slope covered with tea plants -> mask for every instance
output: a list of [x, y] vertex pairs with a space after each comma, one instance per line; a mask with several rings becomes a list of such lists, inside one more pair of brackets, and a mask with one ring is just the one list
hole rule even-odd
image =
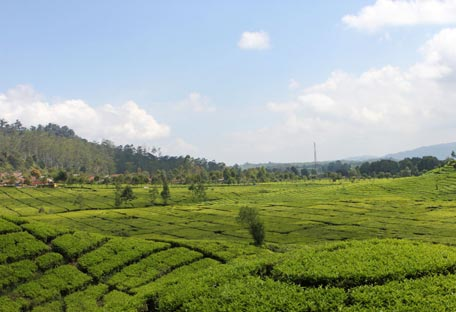
[[381, 238], [403, 238], [450, 244], [454, 244], [454, 225], [456, 221], [456, 170], [449, 165], [419, 177], [332, 182], [324, 180], [290, 183], [278, 183], [251, 185], [210, 185], [206, 187], [207, 201], [195, 202], [187, 186], [171, 185], [171, 199], [168, 205], [163, 205], [159, 199], [153, 206], [149, 197], [150, 185], [133, 188], [136, 199], [120, 208], [114, 206], [114, 187], [86, 185], [70, 188], [0, 188], [0, 214], [40, 221], [46, 224], [67, 226], [72, 229], [111, 235], [130, 236], [153, 239], [158, 238], [199, 240], [204, 239], [248, 243], [250, 239], [249, 234], [239, 226], [235, 219], [241, 207], [247, 206], [257, 208], [265, 225], [267, 243], [281, 244], [316, 243], [335, 240]]
[[393, 239], [341, 242], [309, 246], [301, 245], [290, 246], [281, 250], [274, 246], [260, 248], [249, 245], [214, 241], [212, 245], [205, 245], [197, 241], [166, 240], [162, 241], [108, 236], [53, 227], [43, 229], [42, 225], [20, 219], [0, 218], [0, 286], [0, 311], [255, 311], [305, 311], [424, 310], [455, 311], [456, 297], [450, 295], [456, 291], [456, 248], [443, 245]]
[[[456, 254], [454, 230], [456, 219], [456, 171], [451, 165], [419, 177], [411, 178], [333, 182], [320, 180], [306, 182], [227, 186], [208, 186], [207, 201], [195, 202], [186, 186], [171, 186], [172, 199], [167, 206], [159, 202], [152, 205], [148, 199], [150, 186], [133, 189], [137, 198], [123, 208], [114, 208], [114, 187], [80, 186], [76, 188], [0, 188], [0, 311], [336, 311], [456, 311]], [[266, 229], [266, 243], [260, 247], [252, 245], [250, 235], [235, 219], [241, 207], [257, 207]]]

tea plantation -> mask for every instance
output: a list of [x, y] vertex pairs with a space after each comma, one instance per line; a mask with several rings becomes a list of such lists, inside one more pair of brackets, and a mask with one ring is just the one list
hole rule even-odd
[[[208, 186], [207, 201], [197, 203], [193, 201], [187, 186], [171, 186], [171, 200], [168, 206], [158, 203], [151, 205], [147, 186], [134, 187], [136, 199], [125, 207], [114, 208], [114, 186], [75, 186], [52, 189], [36, 188], [0, 188], [0, 311], [456, 311], [456, 170], [448, 165], [420, 177], [332, 182], [323, 180], [291, 183], [278, 183], [241, 186]], [[257, 208], [265, 225], [266, 243], [260, 247], [252, 246], [250, 234], [235, 220], [240, 208], [246, 206]]]

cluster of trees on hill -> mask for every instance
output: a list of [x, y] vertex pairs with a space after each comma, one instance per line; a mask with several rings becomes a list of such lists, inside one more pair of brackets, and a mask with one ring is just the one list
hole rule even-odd
[[418, 176], [427, 171], [434, 169], [443, 165], [447, 161], [441, 161], [432, 156], [425, 156], [421, 158], [416, 157], [412, 158], [407, 158], [400, 161], [385, 159], [369, 162], [364, 162], [360, 164], [356, 165], [340, 162], [342, 161], [331, 162], [323, 169], [325, 169], [324, 173], [332, 178], [336, 178], [347, 177], [345, 178], [359, 177], [370, 178], [368, 177], [378, 178]]
[[33, 126], [26, 129], [19, 120], [11, 124], [0, 118], [0, 173], [19, 171], [29, 175], [33, 170], [37, 170], [58, 182], [77, 183], [124, 183], [128, 184], [159, 183], [164, 172], [171, 183], [193, 184], [197, 182], [233, 184], [245, 184], [303, 179], [328, 178], [335, 180], [342, 178], [381, 177], [399, 177], [417, 175], [442, 165], [444, 161], [439, 161], [436, 157], [408, 158], [401, 161], [387, 160], [359, 163], [337, 161], [321, 164], [316, 169], [304, 166], [252, 167], [244, 169], [237, 165], [227, 166], [223, 163], [187, 156], [163, 156], [158, 148], [149, 149], [132, 145], [116, 146], [106, 139], [100, 143], [88, 141], [79, 137], [69, 127], [53, 124]]
[[6, 172], [11, 171], [28, 171], [35, 167], [44, 172], [62, 176], [61, 171], [71, 174], [77, 173], [79, 177], [95, 175], [101, 177], [117, 173], [140, 173], [147, 177], [160, 170], [172, 171], [175, 178], [181, 180], [188, 176], [199, 175], [203, 172], [225, 169], [225, 164], [203, 159], [195, 159], [188, 156], [162, 156], [159, 149], [146, 149], [140, 146], [136, 147], [132, 145], [116, 146], [110, 141], [105, 140], [100, 143], [90, 142], [77, 136], [74, 131], [67, 127], [53, 124], [33, 126], [29, 128], [23, 127], [20, 121], [9, 124], [5, 119], [0, 119], [0, 171]]

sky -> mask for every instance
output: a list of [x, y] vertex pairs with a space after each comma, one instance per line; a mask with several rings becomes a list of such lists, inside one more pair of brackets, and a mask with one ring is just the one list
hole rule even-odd
[[362, 155], [378, 156], [422, 146], [456, 141], [456, 0], [366, 0], [198, 1], [116, 1], [0, 0], [0, 117], [12, 122], [18, 119], [26, 126], [51, 123], [70, 126], [80, 136], [93, 141], [110, 140], [119, 145], [132, 144], [160, 148], [164, 154], [200, 157], [229, 164], [249, 162], [304, 162], [313, 160], [313, 142], [317, 143], [318, 160], [333, 160]]

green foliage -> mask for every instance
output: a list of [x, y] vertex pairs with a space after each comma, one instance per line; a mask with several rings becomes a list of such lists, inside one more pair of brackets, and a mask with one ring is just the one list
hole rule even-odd
[[35, 305], [48, 301], [52, 299], [59, 298], [62, 293], [66, 293], [86, 285], [91, 279], [89, 276], [81, 272], [71, 265], [63, 265], [45, 273], [45, 274], [36, 280], [24, 284], [20, 286], [11, 293], [11, 297], [20, 297], [29, 300], [30, 304]]
[[67, 172], [63, 171], [64, 170], [59, 170], [57, 174], [54, 177], [54, 181], [57, 182], [64, 182], [68, 179], [68, 175]]
[[73, 202], [73, 203], [77, 208], [82, 209], [84, 208], [85, 202], [84, 196], [80, 193], [78, 193], [75, 198]]
[[[21, 225], [28, 222], [23, 218], [17, 216], [7, 215], [8, 216], [4, 216], [1, 218], [17, 225]], [[6, 199], [1, 199], [4, 200]]]
[[264, 223], [260, 220], [258, 210], [254, 208], [248, 207], [242, 207], [237, 218], [238, 222], [244, 225], [248, 228], [250, 234], [252, 235], [255, 245], [259, 246], [263, 244], [265, 237]]
[[[456, 198], [456, 173], [451, 165], [419, 177], [349, 182], [316, 181], [242, 186], [210, 186], [207, 190], [213, 200], [202, 205], [189, 201], [187, 186], [173, 185], [173, 209], [158, 205], [152, 210], [143, 208], [150, 203], [148, 189], [135, 188], [137, 208], [112, 209], [112, 188], [97, 187], [44, 189], [0, 188], [0, 213], [4, 215], [5, 234], [0, 234], [0, 310], [30, 311], [34, 310], [111, 311], [186, 311], [259, 311], [454, 311], [456, 248], [446, 245], [425, 243], [430, 241], [454, 244], [454, 202]], [[256, 207], [266, 228], [269, 243], [262, 248], [247, 244], [251, 236], [237, 225], [235, 217], [241, 207]], [[73, 199], [80, 192], [87, 201], [84, 210], [65, 212], [74, 208]], [[100, 233], [96, 235], [81, 231], [57, 235], [51, 225]], [[238, 220], [255, 220], [255, 213], [247, 210]], [[37, 207], [41, 206], [49, 213], [51, 209], [65, 214], [37, 214]], [[376, 239], [357, 241], [374, 237], [406, 237], [414, 240]], [[106, 236], [118, 232], [131, 238], [114, 238]], [[25, 219], [15, 217], [19, 212], [29, 216]], [[46, 241], [55, 238], [47, 245], [29, 233]], [[53, 272], [65, 266], [72, 268], [61, 272]]]
[[45, 270], [53, 268], [63, 263], [63, 257], [61, 254], [54, 252], [50, 252], [36, 258], [36, 263], [41, 270]]
[[133, 190], [130, 185], [127, 185], [122, 191], [120, 196], [121, 202], [128, 203], [135, 199], [136, 197], [133, 191]]
[[[8, 161], [8, 165], [15, 169], [25, 169], [35, 166], [48, 169], [60, 169], [60, 165], [63, 165], [63, 170], [73, 172], [78, 172], [82, 169], [89, 172], [102, 172], [106, 173], [114, 171], [114, 162], [110, 151], [106, 149], [101, 145], [88, 142], [75, 136], [73, 131], [69, 129], [65, 126], [61, 127], [54, 124], [50, 124], [46, 126], [39, 126], [31, 130], [23, 129], [19, 131], [9, 131], [5, 128], [0, 128], [0, 150], [5, 152], [12, 156]], [[27, 155], [33, 155], [35, 159], [26, 159]], [[40, 177], [41, 173], [32, 173], [32, 176]]]
[[104, 304], [103, 309], [104, 311], [113, 312], [129, 312], [144, 311], [145, 304], [137, 298], [116, 290], [113, 290], [104, 296], [103, 300]]
[[31, 233], [38, 238], [46, 242], [47, 242], [58, 236], [69, 232], [69, 229], [65, 228], [66, 227], [52, 226], [42, 222], [33, 222], [31, 223], [27, 223], [22, 225], [23, 228]]
[[201, 252], [210, 257], [226, 262], [240, 256], [257, 255], [257, 256], [268, 252], [261, 248], [243, 243], [226, 241], [204, 240], [180, 240], [176, 241], [179, 245], [189, 247], [190, 249], [194, 249]]
[[156, 204], [156, 201], [159, 196], [159, 192], [157, 187], [155, 186], [153, 186], [153, 187], [149, 189], [149, 199], [150, 203], [148, 204], [152, 205], [152, 206]]
[[170, 190], [169, 188], [167, 179], [165, 174], [162, 174], [162, 182], [163, 188], [160, 194], [160, 195], [162, 199], [164, 204], [166, 205], [171, 197]]
[[35, 306], [32, 311], [33, 312], [62, 312], [63, 310], [63, 305], [61, 301], [60, 300], [58, 301], [54, 301], [42, 304], [42, 305]]
[[456, 290], [456, 275], [437, 275], [413, 280], [396, 281], [390, 282], [384, 285], [374, 286], [364, 286], [352, 289], [350, 293], [350, 301], [352, 305], [343, 309], [345, 311], [384, 311], [403, 312], [407, 311], [414, 312], [426, 311], [433, 312], [452, 312], [456, 311], [456, 300], [455, 296]]
[[121, 188], [121, 184], [120, 183], [116, 183], [115, 187], [114, 202], [114, 206], [115, 208], [119, 208], [121, 206], [122, 202], [121, 194], [122, 194]]
[[53, 240], [52, 243], [58, 251], [62, 253], [66, 256], [70, 258], [75, 258], [88, 251], [96, 247], [108, 239], [103, 235], [84, 232], [76, 232], [72, 234], [65, 234]]
[[269, 312], [276, 312], [329, 311], [340, 311], [347, 297], [343, 289], [333, 288], [328, 289], [318, 288], [303, 289], [295, 285], [291, 285], [275, 281], [269, 278], [263, 279], [256, 277], [245, 277], [247, 278], [233, 280], [211, 289], [209, 291], [183, 304], [182, 308], [184, 311], [205, 312], [214, 312], [218, 311], [233, 312], [254, 312], [258, 311]]
[[40, 254], [50, 249], [48, 246], [42, 242], [36, 239], [31, 235], [25, 232], [14, 232], [16, 233], [11, 233], [0, 235], [0, 263], [9, 262], [7, 263], [27, 257], [32, 257]]
[[64, 300], [66, 308], [68, 312], [91, 312], [102, 311], [99, 305], [104, 294], [108, 293], [108, 286], [103, 284], [99, 284], [97, 285], [93, 285], [81, 291], [78, 291], [66, 296]]
[[29, 260], [20, 261], [5, 265], [0, 265], [0, 290], [4, 290], [5, 288], [9, 286], [29, 279], [35, 275], [38, 268], [33, 261]]
[[381, 284], [391, 280], [399, 280], [409, 277], [419, 277], [426, 274], [437, 273], [447, 273], [456, 267], [456, 249], [441, 245], [430, 245], [411, 241], [389, 239], [389, 240], [352, 241], [326, 245], [321, 247], [301, 249], [285, 254], [282, 262], [275, 266], [272, 274], [278, 279], [294, 282], [304, 286], [313, 286], [328, 285], [346, 288], [366, 284]]
[[[152, 282], [132, 290], [136, 293], [138, 297], [144, 301], [152, 300], [154, 307], [147, 307], [148, 311], [178, 311], [182, 304], [190, 300], [205, 291], [198, 283], [197, 276], [202, 279], [218, 275], [220, 270], [219, 263], [212, 259], [205, 258], [184, 267], [181, 267], [162, 277]], [[192, 289], [187, 287], [192, 285]]]
[[123, 238], [113, 238], [101, 247], [82, 256], [78, 259], [78, 263], [97, 279], [117, 269], [127, 263], [133, 261], [156, 251], [169, 247], [169, 244], [163, 243]]
[[191, 191], [193, 200], [197, 202], [199, 202], [207, 200], [206, 189], [201, 179], [196, 183], [194, 183], [189, 186], [189, 190]]
[[21, 231], [21, 228], [16, 225], [17, 224], [12, 223], [0, 218], [0, 234], [2, 234], [12, 232]]
[[163, 275], [175, 268], [187, 264], [203, 257], [201, 253], [184, 248], [175, 248], [153, 254], [148, 257], [143, 259], [137, 263], [131, 265], [125, 268], [120, 272], [116, 274], [109, 280], [109, 284], [114, 285], [121, 290], [127, 290], [138, 286]]
[[27, 301], [23, 299], [19, 298], [20, 299], [12, 299], [6, 296], [0, 296], [0, 311], [5, 312], [20, 312], [27, 305]]

